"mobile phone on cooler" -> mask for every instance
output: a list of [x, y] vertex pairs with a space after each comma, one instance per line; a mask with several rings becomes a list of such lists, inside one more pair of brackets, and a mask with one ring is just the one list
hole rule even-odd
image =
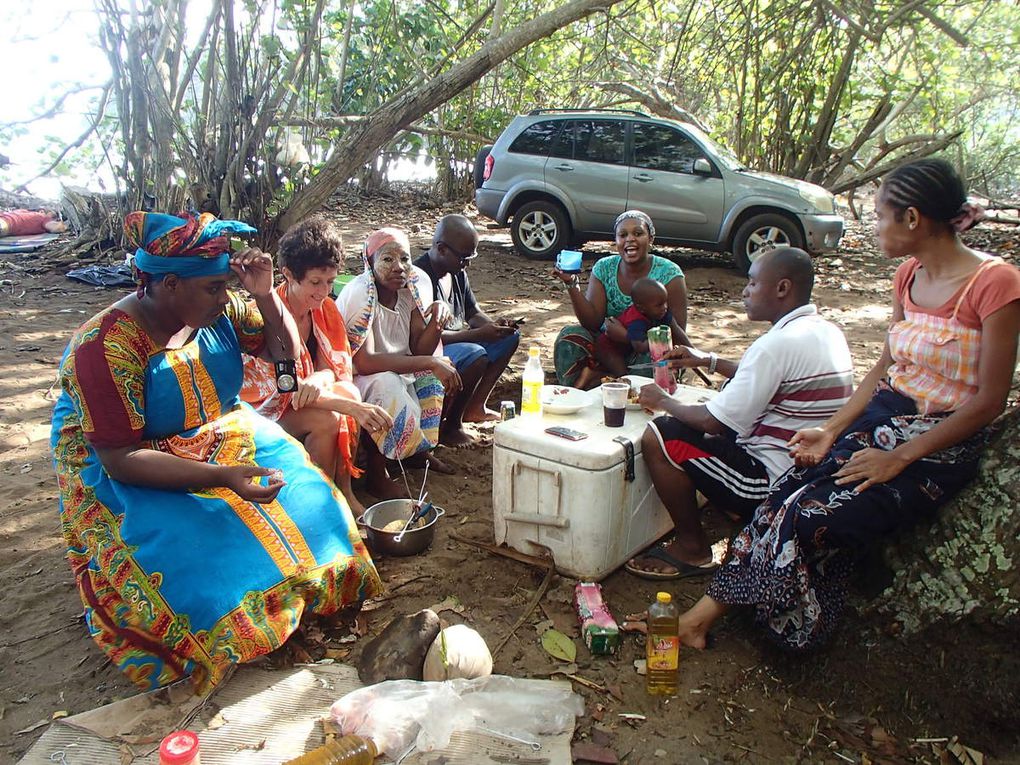
[[579, 441], [587, 438], [588, 434], [580, 431], [565, 427], [559, 426], [545, 428], [546, 433], [572, 441]]
[[581, 272], [582, 262], [582, 254], [580, 251], [568, 250], [563, 250], [558, 253], [556, 260], [556, 267], [560, 272], [568, 274], [577, 274]]

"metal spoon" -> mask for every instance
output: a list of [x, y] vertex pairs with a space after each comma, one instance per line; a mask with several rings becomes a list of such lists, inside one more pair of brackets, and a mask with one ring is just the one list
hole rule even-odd
[[424, 503], [424, 499], [429, 494], [426, 491], [420, 500], [419, 500], [416, 507], [400, 532], [395, 536], [393, 540], [395, 543], [399, 543], [411, 524], [415, 523], [418, 519], [424, 515], [423, 510], [426, 506]]
[[419, 495], [418, 501], [420, 506], [423, 499], [423, 495], [425, 494], [425, 487], [427, 479], [429, 469], [430, 465], [430, 461], [426, 460], [422, 483]]
[[410, 499], [412, 495], [409, 485], [406, 472], [400, 458], [397, 458], [397, 462], [401, 472], [404, 484], [408, 495], [408, 499]]

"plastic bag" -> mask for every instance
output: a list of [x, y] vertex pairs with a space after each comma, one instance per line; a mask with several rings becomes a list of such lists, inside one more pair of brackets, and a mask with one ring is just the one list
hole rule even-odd
[[350, 692], [332, 705], [331, 714], [344, 733], [372, 738], [380, 752], [392, 755], [403, 754], [412, 744], [423, 752], [447, 747], [453, 732], [481, 729], [522, 738], [537, 738], [541, 735], [562, 733], [573, 729], [574, 719], [584, 713], [583, 700], [568, 687], [541, 681], [493, 675], [483, 678], [437, 682], [402, 680], [387, 681]]

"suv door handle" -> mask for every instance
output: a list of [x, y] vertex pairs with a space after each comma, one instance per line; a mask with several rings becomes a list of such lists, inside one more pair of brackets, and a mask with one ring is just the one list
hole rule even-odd
[[633, 176], [633, 179], [638, 181], [644, 183], [650, 182], [654, 180], [653, 177], [645, 173], [642, 173], [637, 175]]
[[554, 169], [565, 172], [570, 172], [574, 170], [573, 166], [566, 164], [561, 164], [553, 167]]

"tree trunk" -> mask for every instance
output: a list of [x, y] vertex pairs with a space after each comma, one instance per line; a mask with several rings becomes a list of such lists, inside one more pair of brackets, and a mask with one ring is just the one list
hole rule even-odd
[[935, 522], [928, 528], [914, 529], [885, 549], [886, 562], [895, 572], [893, 583], [871, 606], [894, 617], [907, 632], [914, 632], [940, 620], [966, 618], [970, 620], [1000, 624], [1016, 620], [1020, 615], [1020, 445], [1020, 406], [1014, 406], [1000, 421], [998, 433], [982, 459], [979, 477], [953, 501], [941, 509]]
[[345, 182], [400, 131], [463, 90], [510, 56], [530, 44], [575, 21], [611, 7], [622, 0], [575, 0], [530, 21], [485, 44], [474, 54], [431, 80], [415, 87], [379, 108], [368, 120], [353, 127], [339, 141], [331, 158], [309, 184], [296, 193], [290, 205], [273, 223], [275, 231], [268, 232], [270, 239], [320, 208], [339, 185]]

